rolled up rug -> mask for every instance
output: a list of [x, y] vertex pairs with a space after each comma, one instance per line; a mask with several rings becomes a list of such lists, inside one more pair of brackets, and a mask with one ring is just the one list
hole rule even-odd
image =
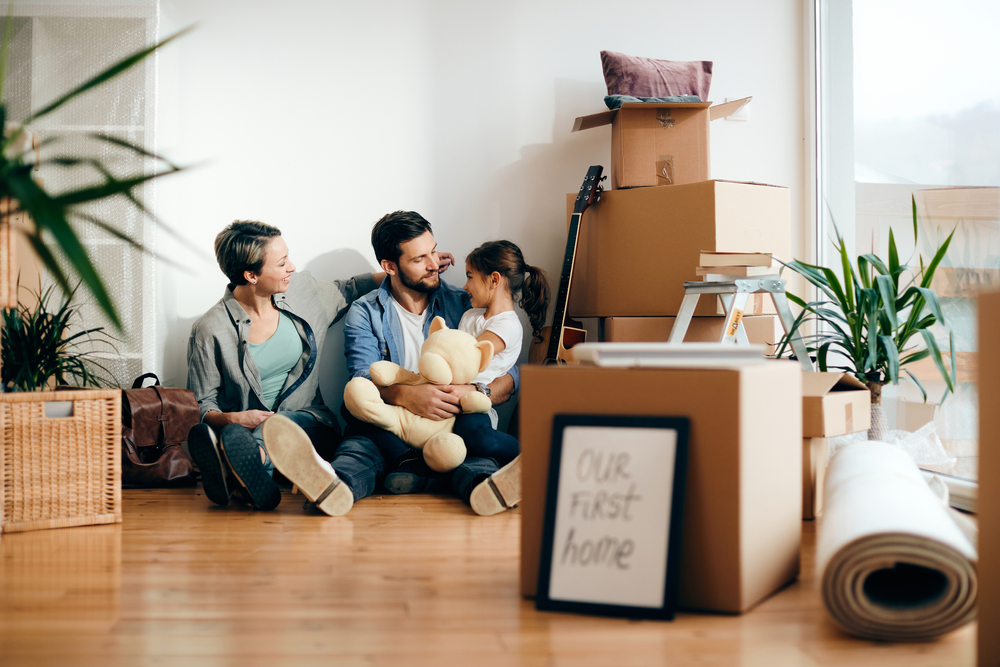
[[978, 584], [975, 546], [952, 517], [940, 496], [933, 493], [910, 456], [899, 448], [880, 442], [861, 442], [846, 446], [833, 457], [827, 472], [824, 505], [817, 546], [817, 571], [821, 577], [823, 602], [834, 620], [850, 634], [869, 639], [895, 641], [931, 640], [975, 619]]

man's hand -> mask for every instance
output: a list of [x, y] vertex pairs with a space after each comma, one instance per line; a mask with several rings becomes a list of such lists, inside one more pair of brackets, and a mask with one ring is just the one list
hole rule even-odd
[[416, 414], [434, 420], [442, 420], [454, 416], [460, 412], [459, 402], [461, 395], [452, 385], [440, 385], [425, 384], [416, 386], [404, 385], [396, 385], [381, 388], [383, 399], [388, 403], [404, 407]]
[[438, 252], [438, 273], [440, 274], [445, 272], [447, 268], [455, 264], [455, 258], [451, 253], [445, 252]]

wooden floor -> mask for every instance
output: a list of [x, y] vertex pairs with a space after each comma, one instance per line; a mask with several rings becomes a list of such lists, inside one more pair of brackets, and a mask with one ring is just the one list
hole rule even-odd
[[359, 502], [346, 518], [331, 518], [302, 512], [301, 497], [286, 493], [276, 512], [254, 512], [242, 507], [211, 508], [200, 489], [175, 491], [125, 491], [123, 524], [2, 535], [0, 546], [0, 665], [240, 665], [435, 665], [700, 665], [748, 666], [875, 665], [879, 667], [975, 664], [975, 624], [933, 643], [892, 645], [851, 639], [833, 626], [824, 613], [811, 572], [815, 524], [805, 522], [802, 579], [741, 617], [681, 613], [673, 622], [640, 622], [539, 612], [518, 594], [519, 510], [494, 517], [476, 517], [456, 499], [439, 496], [373, 497]]

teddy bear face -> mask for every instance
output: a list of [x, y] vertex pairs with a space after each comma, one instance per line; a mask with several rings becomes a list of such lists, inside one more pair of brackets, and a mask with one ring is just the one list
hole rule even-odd
[[436, 317], [432, 323], [429, 334], [422, 346], [419, 367], [420, 374], [429, 381], [435, 384], [469, 384], [483, 370], [488, 366], [493, 356], [493, 344], [487, 341], [479, 342], [471, 335], [461, 331], [448, 329], [442, 318]]

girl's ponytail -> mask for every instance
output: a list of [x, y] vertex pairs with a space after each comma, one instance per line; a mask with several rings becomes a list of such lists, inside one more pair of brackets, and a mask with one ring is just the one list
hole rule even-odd
[[533, 337], [539, 338], [540, 332], [544, 325], [550, 299], [550, 288], [546, 276], [539, 268], [532, 266], [525, 266], [526, 270], [521, 288], [521, 297], [518, 304], [528, 315]]

